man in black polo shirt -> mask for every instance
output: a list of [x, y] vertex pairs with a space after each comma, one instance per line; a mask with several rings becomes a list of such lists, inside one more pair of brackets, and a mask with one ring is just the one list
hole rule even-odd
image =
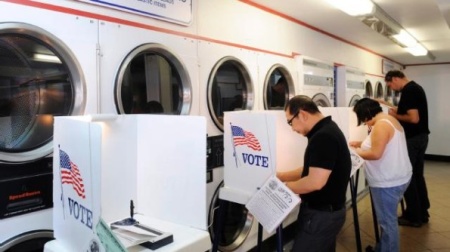
[[316, 104], [307, 96], [300, 95], [294, 97], [286, 104], [285, 111], [287, 122], [295, 132], [308, 137], [308, 145], [305, 150], [303, 167], [298, 168], [290, 171], [277, 173], [277, 177], [282, 181], [294, 192], [299, 194], [302, 200], [298, 217], [298, 233], [295, 239], [292, 251], [335, 251], [336, 237], [345, 222], [346, 210], [345, 211], [346, 192], [351, 170], [351, 160], [347, 142], [342, 132], [330, 116], [326, 117], [320, 112]]
[[424, 174], [424, 159], [429, 139], [428, 111], [426, 94], [421, 86], [415, 82], [409, 80], [400, 70], [392, 70], [387, 73], [385, 77], [386, 84], [392, 89], [396, 91], [401, 91], [401, 96], [397, 107], [393, 107], [389, 109], [389, 114], [395, 117], [402, 125], [405, 132], [409, 157], [413, 168], [413, 173], [410, 184], [407, 189], [404, 195], [406, 205], [406, 209], [403, 216], [398, 219], [399, 225], [418, 227], [429, 221], [429, 215], [428, 210], [430, 206]]

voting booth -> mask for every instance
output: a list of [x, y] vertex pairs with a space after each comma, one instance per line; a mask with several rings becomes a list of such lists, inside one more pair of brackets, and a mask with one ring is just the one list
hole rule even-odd
[[307, 143], [307, 139], [292, 130], [288, 123], [287, 125], [284, 111], [238, 111], [238, 112], [225, 112], [224, 135], [224, 186], [221, 190], [220, 194], [220, 198], [236, 203], [245, 204], [249, 201], [251, 196], [255, 194], [268, 178], [275, 175], [277, 170], [282, 171], [294, 169], [302, 165], [304, 153]]
[[[220, 200], [243, 204], [248, 207], [263, 186], [268, 181], [273, 184], [271, 180], [275, 175], [277, 171], [291, 170], [303, 165], [304, 152], [307, 145], [307, 138], [293, 131], [287, 123], [284, 111], [239, 111], [237, 112], [225, 112], [224, 129], [224, 186], [220, 191]], [[362, 141], [367, 135], [367, 126], [357, 126], [356, 114], [348, 107], [319, 107], [320, 111], [326, 116], [331, 116], [341, 129], [347, 141]], [[347, 196], [348, 200], [357, 194], [350, 195], [350, 188]], [[357, 221], [357, 211], [355, 206], [354, 213]], [[259, 209], [265, 209], [266, 205], [261, 205]], [[365, 184], [364, 177], [360, 183]], [[277, 238], [280, 244], [281, 238]]]
[[207, 251], [211, 246], [206, 220], [206, 150], [206, 123], [204, 117], [159, 115], [95, 115], [87, 116], [55, 117], [54, 138], [54, 214], [53, 219], [55, 240], [45, 245], [45, 251], [146, 251], [144, 247], [138, 245], [123, 250], [112, 233], [110, 223], [131, 217], [141, 224], [155, 229], [173, 236], [173, 240], [166, 245], [158, 247], [158, 251]]

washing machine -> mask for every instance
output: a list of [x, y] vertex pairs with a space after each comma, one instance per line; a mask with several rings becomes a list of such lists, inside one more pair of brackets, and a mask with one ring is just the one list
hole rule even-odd
[[386, 102], [392, 105], [394, 104], [395, 93], [396, 92], [387, 85], [383, 86], [385, 87], [384, 97], [383, 97]]
[[53, 239], [52, 200], [53, 163], [51, 154], [53, 150], [53, 116], [78, 115], [96, 112], [97, 101], [96, 62], [97, 57], [96, 50], [98, 25], [95, 20], [78, 16], [54, 5], [41, 4], [36, 8], [31, 1], [14, 3], [1, 1], [0, 6], [2, 13], [0, 17], [0, 100], [1, 111], [0, 124], [0, 228], [0, 251], [41, 251], [46, 241]]
[[398, 104], [400, 100], [401, 96], [401, 92], [399, 91], [394, 91], [393, 98], [393, 104], [394, 106], [398, 106]]
[[281, 56], [262, 52], [257, 54], [258, 74], [258, 84], [262, 85], [262, 89], [258, 89], [258, 92], [262, 92], [262, 96], [257, 96], [262, 98], [262, 100], [255, 100], [255, 109], [260, 110], [284, 110], [284, 107], [288, 100], [294, 96], [296, 92], [295, 88], [297, 85], [297, 74], [294, 57], [288, 56]]
[[[200, 97], [198, 93], [198, 80], [197, 41], [183, 36], [172, 34], [170, 30], [164, 31], [153, 30], [153, 26], [145, 27], [138, 27], [139, 23], [129, 22], [125, 25], [125, 20], [121, 23], [112, 22], [101, 20], [99, 24], [99, 47], [101, 52], [100, 63], [100, 113], [115, 114], [143, 114], [154, 113], [174, 115], [198, 115], [198, 106]], [[119, 42], [114, 42], [117, 38], [121, 38]]]
[[365, 97], [372, 98], [374, 98], [373, 84], [372, 84], [370, 79], [366, 76], [365, 85], [364, 84], [365, 88]]
[[377, 99], [383, 99], [384, 101], [385, 95], [385, 88], [384, 79], [380, 78], [373, 78], [371, 82], [372, 82], [373, 86], [374, 94], [374, 98]]
[[304, 56], [296, 56], [296, 61], [298, 65], [298, 78], [301, 94], [306, 95], [312, 98], [315, 103], [319, 106], [326, 107], [335, 107], [335, 88], [334, 67], [333, 63], [311, 58]]
[[[261, 88], [257, 82], [258, 77], [257, 58], [256, 52], [234, 46], [206, 41], [199, 41], [198, 51], [199, 59], [199, 76], [200, 88], [199, 92], [200, 106], [200, 114], [205, 116], [207, 121], [208, 144], [215, 148], [208, 148], [208, 182], [207, 187], [208, 223], [212, 242], [214, 238], [214, 231], [217, 226], [217, 212], [219, 204], [219, 195], [220, 189], [223, 185], [223, 135], [224, 127], [230, 127], [223, 124], [224, 111], [252, 110], [256, 100], [261, 100], [262, 92], [255, 92]], [[257, 244], [257, 223], [244, 205], [230, 202], [224, 211], [225, 215], [225, 223], [220, 235], [219, 246], [219, 251], [247, 251]]]
[[346, 66], [339, 66], [336, 71], [337, 101], [338, 106], [347, 107], [353, 107], [357, 101], [366, 96], [365, 79], [364, 73], [360, 69], [353, 68]]
[[348, 79], [346, 85], [347, 83], [347, 89], [346, 93], [347, 93], [346, 97], [347, 101], [347, 106], [352, 107], [362, 98], [367, 97], [366, 94], [366, 87], [364, 73], [360, 71], [352, 69], [348, 69], [347, 72]]

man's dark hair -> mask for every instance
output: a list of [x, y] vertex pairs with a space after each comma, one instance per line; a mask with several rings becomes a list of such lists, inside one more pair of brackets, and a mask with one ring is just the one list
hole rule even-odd
[[285, 110], [286, 112], [289, 108], [289, 112], [292, 116], [296, 114], [301, 110], [305, 111], [312, 114], [315, 114], [320, 112], [317, 105], [314, 102], [311, 98], [305, 95], [297, 95], [290, 99], [285, 106]]
[[403, 78], [405, 77], [404, 73], [398, 70], [392, 70], [388, 72], [385, 76], [385, 80], [386, 82], [391, 81], [392, 81], [393, 76], [394, 77]]

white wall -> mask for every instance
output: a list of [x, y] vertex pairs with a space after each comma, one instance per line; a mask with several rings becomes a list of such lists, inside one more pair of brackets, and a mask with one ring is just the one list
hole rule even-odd
[[[292, 58], [296, 53], [323, 60], [358, 68], [368, 74], [382, 77], [382, 57], [331, 37], [293, 21], [288, 20], [240, 1], [220, 0], [193, 0], [193, 22], [188, 26], [179, 25], [102, 7], [78, 1], [59, 1], [57, 5], [62, 5], [67, 7], [84, 11], [87, 14], [79, 14], [95, 19], [114, 21], [116, 18], [121, 25], [129, 25], [143, 27], [142, 32], [150, 32], [157, 36], [162, 33], [169, 33], [200, 43], [205, 42], [219, 44], [227, 44], [232, 47], [245, 48], [258, 53], [282, 55], [286, 58]], [[446, 80], [449, 80], [448, 65], [410, 66], [405, 71], [410, 78], [423, 85], [427, 93], [429, 105], [431, 135], [427, 154], [445, 155], [450, 157], [450, 150], [445, 145], [450, 138], [444, 130], [450, 126], [447, 112], [450, 105], [444, 102], [449, 94], [450, 85], [446, 85]], [[40, 0], [40, 2], [55, 4], [55, 0]], [[119, 20], [131, 20], [130, 24]], [[398, 64], [394, 64], [396, 68], [400, 68]], [[261, 83], [257, 86], [263, 87]]]
[[[239, 1], [217, 0], [200, 1], [198, 3], [198, 32], [200, 36], [217, 39], [255, 48], [288, 55], [296, 53], [361, 69], [367, 74], [374, 75], [382, 77], [382, 57], [343, 42], [301, 25], [255, 8]], [[428, 66], [407, 67], [405, 72], [410, 78], [415, 80], [424, 87], [428, 99], [430, 128], [431, 132], [427, 154], [450, 156], [450, 150], [448, 146], [450, 135], [444, 131], [450, 127], [450, 119], [448, 111], [450, 111], [450, 104], [443, 101], [448, 100], [447, 94], [450, 94], [450, 86], [448, 82], [450, 78], [449, 65], [432, 65]], [[394, 64], [395, 68], [400, 68], [399, 64]]]
[[449, 104], [450, 87], [449, 83], [450, 77], [449, 64], [444, 65], [414, 66], [407, 67], [404, 71], [408, 78], [415, 81], [423, 87], [426, 93], [428, 102], [429, 121], [429, 125], [431, 133], [426, 154], [450, 156], [450, 147], [449, 149], [450, 137], [449, 131], [450, 127], [450, 102]]

